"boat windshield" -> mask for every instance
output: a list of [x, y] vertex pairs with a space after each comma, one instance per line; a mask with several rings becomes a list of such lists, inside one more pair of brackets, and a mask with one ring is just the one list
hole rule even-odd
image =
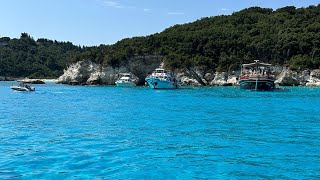
[[158, 69], [157, 68], [156, 73], [164, 73], [164, 70], [162, 69]]
[[20, 83], [19, 86], [21, 87], [25, 87], [27, 85], [24, 83]]
[[127, 80], [131, 78], [127, 77], [122, 77], [119, 79], [123, 80]]

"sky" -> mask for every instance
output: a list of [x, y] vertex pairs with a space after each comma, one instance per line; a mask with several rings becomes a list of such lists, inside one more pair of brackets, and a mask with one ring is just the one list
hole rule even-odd
[[192, 22], [205, 17], [221, 15], [229, 15], [236, 11], [255, 6], [276, 9], [286, 6], [306, 7], [320, 4], [320, 0], [0, 0], [0, 37], [19, 38], [22, 32], [26, 32], [35, 39], [44, 38], [60, 41], [69, 41], [76, 45], [93, 46], [103, 44], [113, 44], [122, 39], [139, 36], [146, 36], [151, 34], [158, 33], [176, 24], [182, 24]]

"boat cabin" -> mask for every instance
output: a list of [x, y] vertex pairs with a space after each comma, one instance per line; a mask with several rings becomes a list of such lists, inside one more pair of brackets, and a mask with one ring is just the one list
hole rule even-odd
[[157, 78], [168, 81], [175, 81], [175, 78], [173, 74], [172, 73], [165, 70], [161, 68], [157, 68], [152, 74], [151, 76], [155, 78]]
[[121, 81], [127, 82], [131, 81], [132, 75], [131, 73], [120, 73], [119, 76], [120, 74], [120, 78], [117, 80], [123, 80]]
[[241, 70], [241, 74], [240, 79], [261, 78], [272, 78], [271, 71], [270, 66], [271, 68], [271, 64], [263, 63], [259, 62], [259, 60], [255, 60], [255, 62], [254, 63], [244, 64], [242, 65]]
[[259, 90], [267, 91], [275, 89], [275, 85], [274, 81], [275, 81], [274, 77], [271, 73], [271, 64], [263, 63], [259, 62], [259, 60], [255, 60], [255, 63], [243, 64], [241, 68], [241, 72], [239, 84], [241, 89], [254, 90], [256, 91]]
[[120, 77], [129, 77], [130, 79], [131, 75], [130, 73], [129, 73], [120, 73]]
[[158, 68], [158, 69], [155, 70], [155, 73], [167, 73], [167, 71], [163, 69]]

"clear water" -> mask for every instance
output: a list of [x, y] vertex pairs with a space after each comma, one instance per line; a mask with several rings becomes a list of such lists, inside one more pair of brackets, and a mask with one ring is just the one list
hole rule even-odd
[[102, 87], [85, 87], [50, 84], [36, 86], [36, 92], [12, 92], [9, 87], [13, 82], [0, 82], [0, 178], [49, 179], [77, 178], [82, 179], [212, 179], [320, 179], [320, 88], [308, 88], [298, 87], [276, 92], [255, 92], [240, 90], [235, 87], [187, 88], [176, 90], [154, 90], [142, 87], [132, 88]]

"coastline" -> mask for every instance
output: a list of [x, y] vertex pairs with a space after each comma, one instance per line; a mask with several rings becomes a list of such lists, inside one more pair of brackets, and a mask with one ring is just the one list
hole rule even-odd
[[59, 80], [57, 79], [36, 79], [39, 80], [46, 82], [44, 83], [50, 82], [51, 83], [55, 83]]
[[[33, 84], [30, 82], [35, 82], [39, 81], [37, 82], [52, 83], [57, 83], [58, 79], [46, 79], [48, 78], [43, 79], [39, 78], [40, 79], [36, 78], [35, 79], [29, 78], [20, 78], [6, 77], [2, 77], [4, 78], [0, 78], [0, 81], [13, 81], [22, 82], [29, 83]], [[34, 83], [37, 84], [42, 84], [40, 83]]]

